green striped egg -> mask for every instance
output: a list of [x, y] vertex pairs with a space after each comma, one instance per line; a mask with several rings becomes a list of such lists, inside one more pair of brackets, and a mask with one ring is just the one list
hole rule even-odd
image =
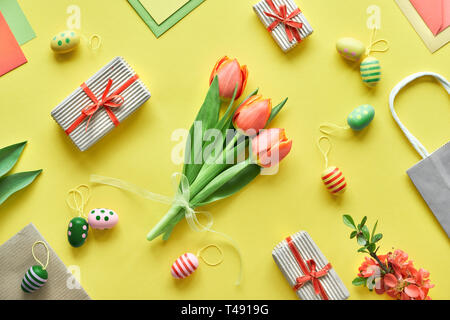
[[361, 62], [360, 67], [361, 76], [362, 80], [367, 86], [372, 87], [376, 86], [380, 80], [381, 78], [381, 68], [379, 60], [376, 58], [370, 56], [368, 57], [367, 57]]
[[33, 265], [35, 266], [30, 267], [26, 273], [25, 274], [23, 279], [21, 283], [21, 288], [24, 292], [28, 293], [32, 293], [40, 288], [47, 282], [48, 278], [48, 274], [47, 272], [42, 266], [38, 265]]

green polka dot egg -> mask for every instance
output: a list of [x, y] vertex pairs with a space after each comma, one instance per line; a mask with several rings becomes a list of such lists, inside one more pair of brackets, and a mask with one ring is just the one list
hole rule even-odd
[[87, 222], [84, 218], [80, 217], [76, 217], [69, 221], [67, 234], [70, 245], [74, 247], [79, 247], [83, 245], [87, 238], [88, 234], [89, 226]]
[[113, 211], [109, 209], [101, 208], [99, 209], [94, 209], [89, 212], [88, 218], [88, 222], [90, 226], [94, 229], [98, 229], [102, 230], [109, 229], [113, 228], [118, 222], [118, 214]]
[[362, 80], [367, 86], [372, 87], [376, 86], [381, 79], [381, 68], [379, 60], [377, 58], [369, 56], [370, 57], [367, 57], [361, 62], [360, 67], [360, 71]]
[[354, 109], [349, 115], [347, 119], [347, 122], [350, 127], [354, 130], [359, 131], [363, 129], [368, 126], [373, 119], [375, 115], [375, 111], [373, 107], [369, 105], [363, 105]]
[[80, 42], [80, 38], [77, 32], [72, 30], [70, 30], [66, 31], [60, 32], [53, 37], [50, 45], [52, 50], [57, 53], [65, 53], [69, 52], [73, 50], [78, 46]]

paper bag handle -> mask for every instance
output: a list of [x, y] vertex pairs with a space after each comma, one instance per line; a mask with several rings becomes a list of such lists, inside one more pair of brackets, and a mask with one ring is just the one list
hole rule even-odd
[[430, 72], [419, 72], [409, 76], [405, 78], [396, 85], [393, 89], [390, 94], [389, 101], [389, 106], [393, 117], [412, 145], [420, 155], [424, 158], [428, 157], [429, 154], [425, 147], [420, 143], [416, 137], [412, 135], [409, 131], [402, 123], [398, 117], [394, 109], [394, 101], [397, 95], [401, 89], [411, 82], [421, 77], [427, 76], [431, 76], [435, 78], [439, 81], [450, 95], [450, 83], [442, 76], [436, 73]]

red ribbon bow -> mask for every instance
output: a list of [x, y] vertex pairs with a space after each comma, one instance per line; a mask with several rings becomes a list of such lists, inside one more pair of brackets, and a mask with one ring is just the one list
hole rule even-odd
[[290, 249], [305, 276], [301, 276], [296, 279], [296, 283], [293, 288], [296, 291], [302, 287], [308, 282], [311, 281], [313, 285], [315, 293], [321, 295], [324, 300], [330, 300], [326, 293], [319, 279], [327, 274], [332, 267], [329, 262], [325, 267], [318, 271], [316, 271], [316, 263], [313, 259], [307, 260], [307, 266], [305, 263], [294, 243], [292, 241], [291, 236], [286, 239], [288, 245]]
[[108, 96], [113, 80], [109, 78], [105, 89], [100, 100], [98, 100], [94, 93], [90, 90], [88, 86], [84, 83], [80, 86], [83, 90], [91, 100], [94, 103], [85, 107], [81, 110], [81, 114], [72, 124], [65, 132], [68, 135], [75, 130], [85, 118], [89, 117], [88, 118], [86, 126], [86, 130], [88, 129], [90, 121], [93, 116], [99, 109], [103, 107], [107, 113], [109, 117], [115, 126], [119, 126], [119, 121], [110, 108], [118, 108], [124, 104], [124, 98], [120, 94], [127, 88], [135, 81], [139, 78], [136, 74], [134, 76], [127, 80], [124, 84], [111, 94]]
[[274, 4], [272, 0], [266, 0], [266, 2], [275, 14], [264, 12], [267, 16], [274, 18], [276, 20], [267, 28], [271, 33], [280, 23], [284, 25], [286, 34], [290, 42], [295, 38], [299, 43], [301, 41], [301, 37], [298, 29], [300, 29], [303, 27], [303, 23], [300, 23], [293, 20], [294, 17], [301, 13], [301, 9], [297, 8], [292, 12], [288, 16], [287, 9], [287, 5], [282, 5], [277, 9]]

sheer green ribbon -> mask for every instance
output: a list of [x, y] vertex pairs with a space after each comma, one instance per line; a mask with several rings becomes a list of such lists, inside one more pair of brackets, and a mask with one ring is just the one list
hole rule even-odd
[[[192, 208], [189, 202], [190, 200], [190, 186], [187, 178], [183, 173], [172, 173], [171, 181], [175, 189], [175, 194], [174, 198], [151, 192], [128, 182], [118, 179], [97, 175], [91, 175], [89, 180], [93, 183], [107, 185], [128, 191], [136, 194], [146, 199], [157, 202], [169, 205], [175, 205], [184, 209], [185, 213], [185, 218], [190, 228], [196, 232], [209, 232], [217, 234], [227, 239], [231, 244], [233, 248], [237, 251], [239, 258], [239, 274], [235, 284], [239, 285], [242, 279], [242, 258], [240, 249], [235, 240], [229, 236], [221, 232], [216, 231], [211, 228], [213, 224], [213, 218], [210, 212], [204, 211], [197, 211]], [[206, 216], [206, 224], [202, 224], [198, 219], [199, 214]]]

